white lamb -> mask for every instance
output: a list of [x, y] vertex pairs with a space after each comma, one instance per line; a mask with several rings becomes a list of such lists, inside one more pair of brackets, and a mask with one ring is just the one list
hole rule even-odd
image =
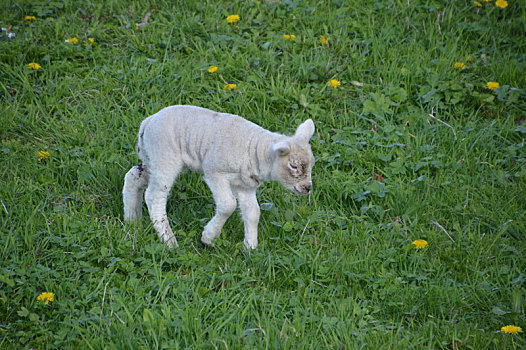
[[138, 137], [137, 151], [143, 163], [131, 168], [125, 177], [123, 195], [125, 220], [138, 221], [141, 217], [142, 196], [145, 190], [145, 198], [151, 219], [161, 240], [171, 248], [179, 246], [169, 224], [166, 212], [167, 197], [176, 178], [185, 168], [204, 174], [204, 179], [212, 192], [216, 205], [216, 214], [203, 230], [201, 241], [212, 246], [212, 240], [219, 235], [224, 224], [236, 208], [237, 198], [244, 223], [245, 233], [244, 243], [247, 248], [256, 248], [258, 243], [257, 233], [260, 211], [256, 196], [256, 190], [265, 180], [276, 180], [286, 188], [304, 196], [312, 189], [311, 175], [314, 159], [309, 142], [314, 132], [314, 123], [310, 118], [300, 125], [291, 137], [268, 131], [238, 116], [214, 111], [198, 107], [177, 105], [168, 107], [145, 119], [141, 124]]

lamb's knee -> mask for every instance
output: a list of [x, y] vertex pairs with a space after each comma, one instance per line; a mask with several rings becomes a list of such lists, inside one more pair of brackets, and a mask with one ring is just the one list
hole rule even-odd
[[145, 200], [149, 211], [151, 216], [157, 216], [166, 213], [166, 205], [168, 196], [171, 188], [167, 185], [163, 185], [156, 182], [151, 181], [148, 186], [145, 192]]
[[229, 197], [231, 198], [225, 198], [221, 200], [217, 203], [217, 213], [222, 216], [226, 216], [228, 217], [232, 215], [235, 210], [237, 206], [237, 203], [235, 198], [233, 197]]
[[158, 204], [166, 201], [167, 193], [166, 194], [159, 190], [153, 186], [149, 185], [145, 192], [145, 200], [149, 210], [151, 212]]

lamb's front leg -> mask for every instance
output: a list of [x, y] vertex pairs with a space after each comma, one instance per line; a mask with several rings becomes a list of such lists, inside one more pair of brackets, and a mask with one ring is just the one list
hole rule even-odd
[[211, 190], [216, 206], [216, 212], [213, 218], [205, 227], [203, 231], [201, 241], [207, 245], [213, 246], [212, 240], [219, 235], [226, 221], [236, 209], [237, 203], [227, 179], [219, 175], [213, 176], [205, 176], [205, 181]]
[[260, 216], [260, 208], [256, 196], [256, 189], [246, 190], [238, 191], [238, 196], [240, 207], [241, 212], [244, 223], [245, 235], [244, 244], [247, 249], [255, 249], [258, 244], [258, 224]]

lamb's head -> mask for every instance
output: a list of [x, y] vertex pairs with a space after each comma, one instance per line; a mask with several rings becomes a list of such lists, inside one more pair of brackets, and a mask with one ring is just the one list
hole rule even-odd
[[309, 141], [314, 132], [314, 124], [312, 120], [308, 119], [297, 128], [295, 135], [273, 145], [272, 150], [274, 154], [274, 159], [271, 176], [273, 180], [280, 182], [286, 188], [300, 194], [305, 195], [309, 193], [312, 188], [311, 172], [315, 161], [309, 143]]

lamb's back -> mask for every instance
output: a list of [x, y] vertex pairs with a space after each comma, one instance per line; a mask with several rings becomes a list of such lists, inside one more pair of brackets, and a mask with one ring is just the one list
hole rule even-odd
[[225, 113], [221, 113], [200, 107], [179, 105], [165, 108], [151, 117], [155, 121], [147, 123], [149, 125], [156, 124], [156, 133], [159, 139], [165, 140], [167, 148], [179, 153], [186, 166], [201, 172], [204, 168], [227, 172], [239, 170], [242, 166], [255, 161], [254, 157], [262, 153], [261, 149], [267, 147], [278, 138], [283, 136], [269, 131], [239, 116]]

